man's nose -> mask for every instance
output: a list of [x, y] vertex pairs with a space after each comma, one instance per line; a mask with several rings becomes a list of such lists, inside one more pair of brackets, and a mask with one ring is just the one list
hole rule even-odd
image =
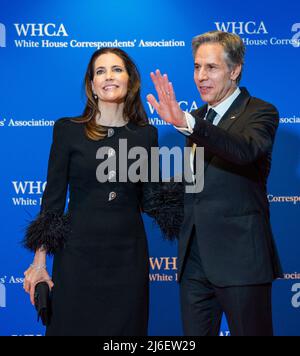
[[208, 74], [206, 69], [202, 67], [202, 68], [199, 69], [197, 73], [197, 80], [199, 81], [203, 81], [208, 79]]

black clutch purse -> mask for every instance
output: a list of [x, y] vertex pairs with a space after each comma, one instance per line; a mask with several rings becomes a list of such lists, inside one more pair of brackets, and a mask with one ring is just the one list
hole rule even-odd
[[50, 290], [49, 285], [45, 282], [39, 282], [35, 287], [35, 292], [34, 297], [35, 303], [35, 307], [37, 311], [37, 320], [41, 319], [43, 325], [48, 326], [50, 322], [51, 314], [50, 294]]

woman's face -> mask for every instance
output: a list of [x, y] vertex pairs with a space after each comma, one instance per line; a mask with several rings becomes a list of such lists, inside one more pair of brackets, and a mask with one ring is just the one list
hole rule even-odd
[[124, 102], [126, 96], [128, 91], [129, 76], [126, 70], [124, 63], [122, 59], [116, 55], [112, 53], [108, 53], [100, 55], [96, 60], [94, 67], [94, 75], [92, 83], [93, 92], [98, 96], [99, 100], [103, 102], [114, 103], [120, 103]]

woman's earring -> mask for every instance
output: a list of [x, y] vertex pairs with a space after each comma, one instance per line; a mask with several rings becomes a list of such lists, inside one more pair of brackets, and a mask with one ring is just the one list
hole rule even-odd
[[95, 94], [93, 94], [94, 99], [97, 100], [98, 98], [99, 97]]

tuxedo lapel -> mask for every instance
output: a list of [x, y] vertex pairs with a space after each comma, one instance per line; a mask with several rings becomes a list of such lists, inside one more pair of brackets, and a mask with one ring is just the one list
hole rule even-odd
[[218, 125], [218, 127], [219, 127], [227, 131], [236, 123], [242, 113], [243, 113], [250, 98], [250, 96], [246, 88], [241, 88], [241, 92], [224, 115], [223, 116]]
[[[235, 124], [241, 115], [244, 111], [250, 98], [250, 95], [246, 88], [240, 88], [241, 92], [221, 119], [217, 126], [227, 131]], [[215, 155], [206, 149], [204, 151], [204, 171], [206, 170], [211, 161], [214, 156]], [[207, 110], [207, 105], [203, 106], [205, 107], [200, 108], [198, 112], [195, 113], [196, 120], [203, 120], [206, 114]], [[188, 146], [192, 146], [193, 142], [188, 138]]]

